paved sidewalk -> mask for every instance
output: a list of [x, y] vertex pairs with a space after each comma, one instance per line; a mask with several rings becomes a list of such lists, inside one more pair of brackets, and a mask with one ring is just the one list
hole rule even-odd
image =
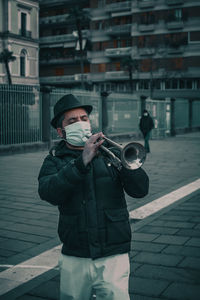
[[[133, 262], [134, 280], [131, 276], [130, 291], [135, 293], [134, 300], [145, 299], [181, 299], [196, 300], [199, 293], [200, 245], [199, 229], [200, 217], [199, 193], [189, 196], [184, 202], [180, 201], [169, 207], [169, 211], [163, 210], [165, 214], [156, 213], [153, 218], [149, 217], [132, 225], [134, 229], [133, 251], [131, 253], [131, 260]], [[57, 236], [57, 209], [40, 200], [37, 194], [37, 176], [43, 159], [47, 153], [43, 152], [0, 156], [0, 165], [1, 171], [0, 180], [0, 257], [1, 271], [37, 255], [59, 244]], [[150, 194], [143, 199], [131, 199], [127, 196], [128, 207], [131, 211], [200, 177], [200, 162], [199, 158], [200, 148], [200, 132], [159, 140], [150, 140], [151, 151], [146, 160], [144, 167], [150, 177]], [[58, 270], [54, 269], [10, 292], [7, 299], [34, 300], [45, 299], [58, 299], [59, 281]], [[189, 291], [181, 294], [187, 285]], [[4, 295], [2, 299], [6, 299]]]
[[[156, 300], [160, 299], [171, 300], [195, 300], [199, 299], [200, 291], [200, 204], [200, 193], [196, 194], [177, 204], [177, 203], [168, 209], [162, 214], [158, 213], [153, 216], [132, 226], [134, 231], [133, 235], [132, 250], [130, 254], [131, 263], [130, 292], [131, 300]], [[24, 285], [8, 294], [0, 299], [9, 300], [15, 299], [20, 300], [46, 300], [59, 299], [59, 270], [54, 270], [39, 280], [33, 280], [28, 286]]]

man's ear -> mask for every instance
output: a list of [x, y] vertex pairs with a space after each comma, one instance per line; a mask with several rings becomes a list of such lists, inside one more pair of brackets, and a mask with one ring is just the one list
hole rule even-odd
[[63, 132], [62, 128], [58, 128], [56, 129], [58, 134], [61, 138], [63, 138]]

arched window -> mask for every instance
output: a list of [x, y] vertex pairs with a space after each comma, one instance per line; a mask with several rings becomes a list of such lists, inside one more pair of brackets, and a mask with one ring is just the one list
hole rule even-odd
[[20, 76], [21, 76], [25, 77], [26, 75], [26, 51], [24, 50], [22, 50], [20, 56]]

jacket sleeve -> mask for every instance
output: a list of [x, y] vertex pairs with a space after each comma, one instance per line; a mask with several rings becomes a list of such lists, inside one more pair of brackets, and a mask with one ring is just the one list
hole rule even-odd
[[85, 167], [82, 160], [82, 156], [76, 159], [72, 160], [61, 168], [59, 171], [57, 168], [56, 159], [60, 159], [48, 155], [45, 159], [42, 166], [38, 177], [39, 185], [38, 191], [41, 199], [49, 202], [54, 205], [59, 205], [68, 199], [70, 199], [70, 195], [77, 190], [77, 186], [84, 178], [86, 174], [90, 168], [90, 166]]
[[141, 168], [139, 168], [135, 170], [129, 170], [123, 167], [122, 168], [121, 172], [120, 170], [120, 175], [123, 186], [126, 193], [130, 196], [136, 198], [141, 198], [147, 195], [148, 194], [149, 186], [149, 180], [148, 176], [145, 171]]

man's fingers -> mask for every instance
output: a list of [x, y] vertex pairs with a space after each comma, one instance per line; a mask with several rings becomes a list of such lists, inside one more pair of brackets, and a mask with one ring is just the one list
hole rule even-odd
[[100, 133], [97, 133], [91, 136], [88, 141], [90, 143], [96, 143], [99, 138], [103, 138], [104, 136], [102, 132], [98, 132]]

